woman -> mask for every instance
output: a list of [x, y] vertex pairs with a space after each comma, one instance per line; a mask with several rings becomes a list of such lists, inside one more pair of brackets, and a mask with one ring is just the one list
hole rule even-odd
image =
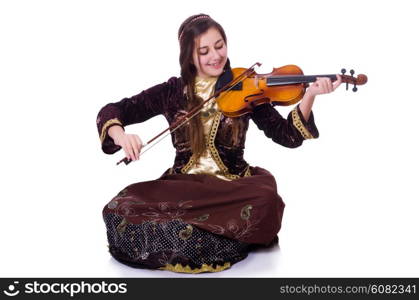
[[[328, 78], [320, 78], [308, 88], [300, 104], [293, 109], [286, 120], [269, 104], [257, 105], [251, 113], [235, 118], [224, 117], [214, 100], [206, 104], [200, 114], [191, 119], [188, 124], [171, 133], [172, 141], [176, 151], [175, 163], [156, 180], [131, 184], [124, 189], [105, 206], [103, 214], [107, 229], [110, 253], [115, 259], [130, 266], [193, 273], [222, 271], [246, 257], [249, 251], [259, 246], [268, 246], [276, 243], [285, 204], [277, 193], [275, 179], [267, 170], [249, 165], [242, 157], [249, 118], [274, 142], [292, 148], [300, 146], [305, 139], [316, 138], [318, 134], [311, 108], [316, 95], [333, 92], [341, 82], [339, 77], [333, 84]], [[222, 27], [207, 15], [201, 14], [188, 17], [179, 28], [181, 78], [172, 77], [168, 81], [150, 88], [135, 96], [104, 106], [98, 114], [97, 123], [103, 151], [108, 154], [113, 154], [122, 148], [129, 160], [138, 160], [143, 143], [138, 135], [125, 133], [124, 127], [136, 123], [143, 122], [156, 115], [163, 114], [170, 125], [174, 124], [190, 110], [222, 87], [233, 78], [227, 53], [227, 39]]]

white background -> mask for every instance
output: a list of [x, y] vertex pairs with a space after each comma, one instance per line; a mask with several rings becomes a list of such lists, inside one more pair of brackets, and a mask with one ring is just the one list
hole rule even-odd
[[[69, 277], [173, 277], [177, 276], [228, 277], [302, 277], [419, 276], [418, 209], [418, 101], [416, 93], [419, 49], [416, 43], [419, 24], [414, 1], [165, 1], [1, 1], [0, 8], [1, 53], [0, 58], [1, 134], [1, 209], [0, 226], [1, 234], [0, 277], [44, 276]], [[307, 75], [338, 73], [342, 67], [368, 75], [370, 81], [356, 93], [341, 87], [332, 94], [318, 96], [313, 109], [320, 135], [319, 139], [306, 141], [301, 148], [288, 149], [275, 144], [251, 123], [247, 139], [245, 158], [250, 164], [266, 168], [276, 177], [279, 192], [286, 204], [282, 230], [279, 234], [280, 247], [258, 251], [226, 271], [214, 274], [186, 275], [167, 272], [133, 269], [117, 263], [107, 251], [106, 231], [101, 215], [102, 207], [123, 188], [131, 183], [155, 179], [173, 164], [174, 151], [168, 138], [145, 154], [140, 161], [127, 165], [115, 165], [123, 156], [122, 151], [109, 156], [102, 152], [95, 122], [98, 111], [104, 105], [138, 93], [173, 76], [179, 76], [177, 29], [190, 14], [208, 13], [223, 26], [228, 36], [229, 55], [233, 67], [248, 67], [257, 61], [263, 63], [260, 73], [288, 64], [298, 64]], [[166, 120], [160, 115], [144, 123], [127, 127], [127, 132], [139, 134], [144, 141], [166, 128]], [[285, 117], [293, 107], [283, 107], [278, 109]]]

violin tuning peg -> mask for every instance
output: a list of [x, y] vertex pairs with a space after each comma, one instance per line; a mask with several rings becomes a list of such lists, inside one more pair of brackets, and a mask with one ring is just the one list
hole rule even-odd
[[346, 72], [346, 69], [344, 68], [343, 69], [342, 67], [341, 72], [343, 76]]
[[358, 90], [355, 84], [352, 90], [354, 91], [352, 92], [356, 92]]
[[350, 71], [351, 76], [353, 76], [355, 72], [352, 68]]
[[346, 90], [348, 90], [348, 82], [346, 82]]

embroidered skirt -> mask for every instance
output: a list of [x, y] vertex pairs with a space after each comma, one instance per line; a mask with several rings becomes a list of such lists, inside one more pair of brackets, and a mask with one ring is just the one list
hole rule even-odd
[[210, 175], [200, 174], [170, 174], [166, 171], [161, 177], [155, 180], [131, 184], [118, 193], [103, 209], [103, 216], [106, 226], [110, 253], [117, 260], [132, 267], [167, 270], [190, 273], [211, 272], [221, 271], [246, 258], [249, 251], [256, 248], [269, 246], [278, 241], [277, 234], [280, 229], [285, 204], [277, 193], [275, 178], [265, 169], [258, 167], [250, 167], [251, 176], [241, 178], [231, 181], [226, 181]]

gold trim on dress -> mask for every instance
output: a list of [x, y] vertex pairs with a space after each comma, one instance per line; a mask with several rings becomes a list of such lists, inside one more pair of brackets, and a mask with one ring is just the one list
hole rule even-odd
[[108, 120], [103, 126], [102, 128], [100, 138], [102, 144], [105, 138], [107, 133], [107, 129], [111, 126], [117, 124], [123, 126], [121, 122], [116, 118], [115, 118]]
[[250, 165], [248, 165], [246, 169], [245, 173], [243, 177], [245, 177], [252, 176], [250, 170]]
[[314, 138], [312, 135], [304, 125], [301, 120], [300, 118], [296, 106], [292, 111], [292, 118], [293, 124], [301, 134], [302, 135], [304, 139], [312, 139]]
[[228, 169], [223, 162], [219, 155], [219, 153], [214, 144], [215, 139], [220, 121], [222, 113], [222, 112], [218, 111], [215, 117], [208, 137], [207, 144], [207, 145], [214, 160], [218, 166], [222, 171], [224, 173], [223, 175], [229, 179], [237, 179], [241, 177], [238, 175], [230, 174]]
[[186, 174], [187, 172], [195, 162], [194, 155], [191, 155], [191, 156], [188, 163], [184, 166], [181, 170], [182, 173]]
[[178, 263], [177, 265], [167, 264], [163, 267], [158, 268], [161, 270], [166, 270], [174, 272], [185, 273], [192, 273], [197, 274], [195, 273], [210, 272], [218, 272], [222, 271], [231, 267], [230, 261], [223, 264], [225, 265], [216, 265], [216, 267], [215, 268], [210, 265], [204, 264], [199, 268], [193, 269], [188, 265], [185, 267]]

